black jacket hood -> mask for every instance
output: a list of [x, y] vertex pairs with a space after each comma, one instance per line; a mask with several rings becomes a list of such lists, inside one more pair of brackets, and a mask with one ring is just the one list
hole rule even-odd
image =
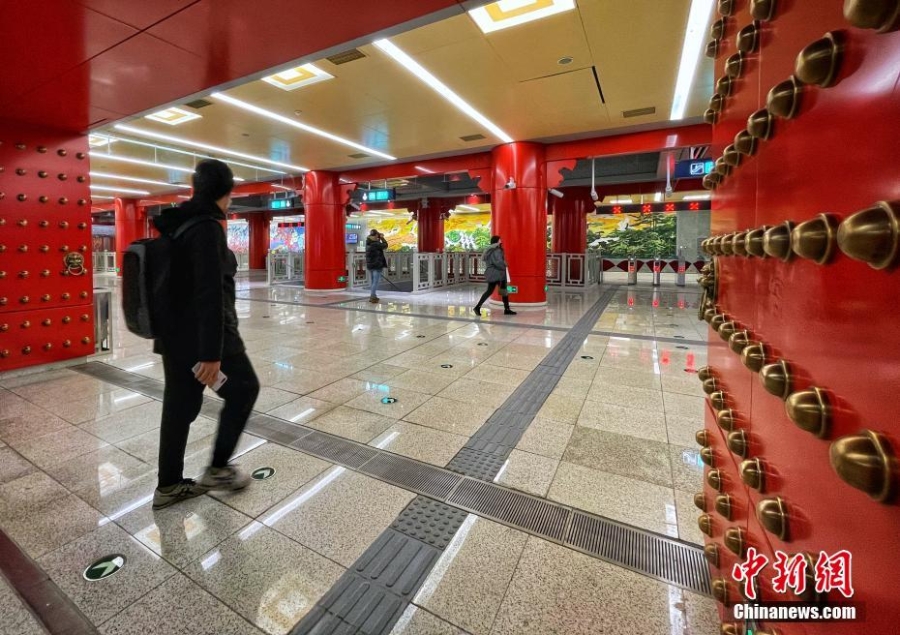
[[214, 202], [193, 198], [176, 207], [164, 209], [161, 215], [154, 218], [154, 227], [163, 234], [172, 234], [178, 227], [191, 218], [198, 216], [209, 216], [217, 220], [225, 220], [226, 216]]

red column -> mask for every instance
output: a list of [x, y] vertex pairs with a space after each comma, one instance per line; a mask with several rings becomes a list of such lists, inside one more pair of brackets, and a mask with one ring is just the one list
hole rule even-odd
[[586, 214], [593, 208], [592, 201], [586, 196], [579, 196], [573, 191], [567, 190], [563, 199], [552, 196], [548, 198], [553, 216], [551, 239], [553, 253], [571, 253], [582, 254], [586, 252], [587, 232], [587, 219]]
[[345, 238], [345, 215], [340, 198], [340, 186], [337, 174], [324, 171], [312, 171], [306, 174], [304, 192], [305, 222], [305, 289], [312, 291], [332, 291], [344, 289], [346, 285], [337, 279], [346, 274]]
[[444, 248], [444, 222], [441, 216], [443, 210], [439, 207], [429, 207], [428, 209], [418, 209], [418, 248], [419, 252], [428, 253], [443, 252]]
[[[512, 304], [541, 306], [546, 304], [546, 180], [544, 170], [545, 149], [542, 144], [526, 142], [516, 142], [496, 147], [492, 153], [493, 172], [492, 225], [493, 233], [501, 236], [510, 272], [511, 284], [518, 287], [518, 292], [509, 296]], [[515, 180], [516, 187], [508, 190], [504, 187], [511, 177]]]
[[116, 259], [119, 277], [121, 274], [123, 253], [130, 243], [136, 240], [145, 238], [146, 216], [144, 208], [138, 206], [137, 200], [131, 199], [116, 198], [114, 202]]
[[254, 213], [247, 216], [249, 227], [249, 263], [250, 269], [266, 269], [266, 257], [269, 247], [269, 219], [267, 213]]

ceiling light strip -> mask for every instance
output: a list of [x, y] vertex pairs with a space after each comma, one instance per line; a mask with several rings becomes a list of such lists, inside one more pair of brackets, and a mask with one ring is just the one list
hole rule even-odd
[[188, 139], [167, 135], [122, 124], [117, 124], [114, 128], [137, 135], [206, 150], [212, 152], [224, 154], [280, 167], [295, 171], [306, 172], [310, 169], [301, 166], [290, 164], [243, 153], [229, 149], [211, 145]]
[[418, 63], [407, 54], [387, 39], [382, 39], [374, 42], [373, 44], [420, 79], [462, 112], [480, 124], [506, 143], [510, 143], [515, 140], [506, 133]]
[[120, 193], [142, 195], [146, 196], [151, 194], [149, 191], [117, 187], [105, 186], [90, 184], [90, 190], [104, 191]]
[[714, 0], [693, 0], [691, 6], [688, 22], [685, 34], [680, 63], [670, 115], [670, 120], [680, 120], [684, 118], [690, 91], [693, 84], [705, 38], [708, 22], [712, 12]]
[[110, 173], [91, 171], [88, 173], [92, 177], [109, 178], [131, 182], [142, 183], [167, 187], [172, 187], [186, 189], [190, 189], [190, 186], [185, 184], [177, 184], [154, 180], [132, 177]]
[[[123, 142], [141, 146], [165, 151], [189, 156], [202, 159], [212, 159], [213, 157], [167, 146], [162, 146], [150, 143], [122, 137], [115, 138]], [[258, 171], [263, 171], [283, 175], [288, 173], [283, 171], [245, 163], [228, 159], [218, 159], [230, 165], [235, 165]]]
[[210, 96], [252, 113], [283, 123], [287, 125], [359, 150], [390, 160], [397, 160], [394, 156], [357, 143], [339, 136], [268, 110], [229, 96], [223, 93], [215, 93]]
[[137, 165], [160, 168], [189, 174], [194, 172], [193, 168], [189, 168], [167, 164], [153, 162], [117, 155], [102, 152], [90, 151], [90, 156], [96, 158], [100, 158]]

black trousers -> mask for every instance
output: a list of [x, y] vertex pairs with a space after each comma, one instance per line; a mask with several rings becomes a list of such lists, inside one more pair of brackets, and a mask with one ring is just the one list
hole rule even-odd
[[[192, 369], [196, 362], [169, 355], [163, 355], [165, 381], [158, 467], [158, 487], [164, 487], [176, 484], [183, 479], [184, 457], [191, 423], [198, 417], [202, 407], [204, 386], [194, 376]], [[221, 371], [229, 378], [217, 393], [224, 399], [224, 406], [221, 410], [211, 465], [215, 467], [225, 467], [230, 459], [247, 422], [259, 393], [260, 386], [250, 361], [245, 352], [222, 359]]]
[[504, 292], [508, 282], [504, 279], [498, 282], [489, 282], [486, 292], [482, 296], [477, 305], [478, 309], [489, 299], [495, 288], [499, 287], [501, 290], [501, 297], [505, 310], [510, 310], [508, 295]]

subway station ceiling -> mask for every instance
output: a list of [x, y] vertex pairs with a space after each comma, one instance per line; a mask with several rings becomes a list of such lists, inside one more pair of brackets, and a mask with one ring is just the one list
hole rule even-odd
[[[692, 0], [575, 0], [574, 7], [527, 23], [485, 33], [468, 10], [485, 3], [450, 3], [433, 0], [419, 8], [432, 10], [413, 24], [388, 26], [390, 22], [372, 20], [377, 37], [344, 29], [346, 40], [338, 44], [309, 33], [313, 41], [322, 43], [321, 53], [310, 53], [255, 72], [239, 81], [215, 82], [216, 72], [209, 75], [217, 87], [152, 104], [131, 103], [130, 107], [147, 106], [135, 116], [118, 116], [114, 111], [91, 114], [108, 114], [92, 127], [92, 184], [112, 188], [102, 195], [145, 191], [153, 195], [185, 189], [197, 154], [229, 159], [237, 176], [248, 181], [271, 180], [282, 182], [306, 169], [345, 170], [419, 158], [482, 151], [509, 140], [555, 141], [672, 125], [671, 112]], [[252, 4], [221, 1], [219, 15], [199, 12], [208, 3], [167, 1], [168, 9], [205, 14], [235, 41], [220, 45], [229, 52], [230, 73], [248, 70], [233, 42], [252, 48], [254, 39], [225, 18], [263, 8]], [[697, 58], [695, 79], [685, 99], [683, 120], [698, 121], [713, 90], [712, 61], [702, 55]], [[412, 59], [490, 122], [478, 121], [461, 111], [388, 53], [378, 39]], [[204, 37], [194, 39], [165, 20], [138, 33], [170, 40], [197, 56], [205, 51]], [[487, 7], [499, 21], [561, 0], [506, 0]], [[179, 108], [167, 116], [185, 119], [176, 125], [144, 116], [169, 107]], [[139, 77], [111, 76], [114, 90], [126, 92]], [[263, 1], [260, 5], [280, 4], [301, 11], [324, 3]], [[115, 3], [83, 0], [81, 4], [107, 13]], [[295, 89], [285, 90], [261, 78], [283, 72], [280, 82]], [[160, 3], [147, 3], [141, 23], [155, 24], [152, 8]], [[397, 3], [398, 18], [411, 14], [406, 2]], [[246, 54], [259, 63], [274, 57], [251, 52]], [[698, 39], [705, 43], [710, 11]], [[308, 33], [284, 32], [285, 42]], [[118, 111], [127, 110], [127, 95], [122, 95]], [[352, 11], [339, 20], [357, 20]], [[338, 1], [336, 5], [370, 4]], [[639, 169], [651, 170], [650, 159]]]

